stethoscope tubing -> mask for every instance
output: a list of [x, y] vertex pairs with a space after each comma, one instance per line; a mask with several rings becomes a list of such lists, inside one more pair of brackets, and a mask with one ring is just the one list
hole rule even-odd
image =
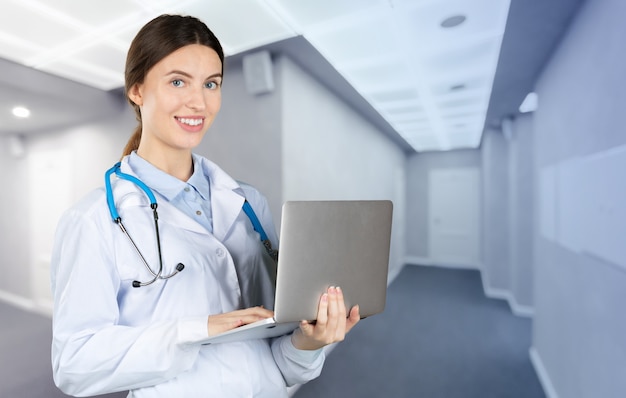
[[[133, 176], [120, 171], [121, 162], [118, 162], [105, 173], [105, 186], [107, 203], [113, 221], [119, 226], [121, 230], [130, 242], [139, 256], [143, 264], [153, 277], [150, 281], [144, 282], [136, 280], [132, 282], [133, 287], [138, 287], [150, 285], [160, 279], [165, 280], [174, 276], [184, 269], [183, 263], [178, 263], [174, 272], [168, 275], [162, 275], [163, 267], [160, 232], [159, 234], [157, 205], [156, 198], [148, 186], [140, 180]], [[153, 214], [158, 253], [159, 265], [158, 272], [155, 272], [149, 265], [124, 225], [115, 205], [111, 181], [111, 174], [115, 174], [118, 177], [129, 181], [138, 186], [148, 197]]]

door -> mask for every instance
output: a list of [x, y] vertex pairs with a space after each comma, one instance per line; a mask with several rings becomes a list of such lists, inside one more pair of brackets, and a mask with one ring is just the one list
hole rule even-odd
[[479, 172], [477, 168], [455, 168], [453, 169], [439, 169], [431, 170], [429, 174], [429, 257], [434, 264], [479, 268], [480, 227], [479, 206]]

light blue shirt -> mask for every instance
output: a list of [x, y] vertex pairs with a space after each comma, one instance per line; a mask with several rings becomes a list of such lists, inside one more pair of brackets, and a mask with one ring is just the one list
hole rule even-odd
[[212, 216], [210, 196], [210, 187], [208, 179], [204, 174], [195, 157], [193, 161], [194, 167], [194, 172], [187, 182], [182, 181], [162, 171], [138, 155], [133, 151], [129, 157], [128, 162], [133, 172], [148, 186], [163, 197], [174, 206], [205, 227], [209, 232], [213, 232], [212, 221]]

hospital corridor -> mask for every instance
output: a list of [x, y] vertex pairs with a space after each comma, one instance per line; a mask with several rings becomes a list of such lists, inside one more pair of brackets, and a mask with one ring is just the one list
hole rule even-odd
[[[259, 366], [248, 368], [250, 380], [229, 380], [228, 376], [209, 375], [232, 387], [231, 395], [268, 397], [251, 389], [276, 388], [294, 398], [626, 398], [626, 4], [623, 0], [201, 0], [88, 4], [72, 0], [0, 0], [0, 398], [71, 397], [54, 384], [53, 365], [63, 361], [71, 367], [86, 360], [63, 345], [101, 344], [100, 353], [120, 349], [120, 340], [91, 329], [100, 319], [116, 334], [127, 328], [128, 336], [145, 326], [161, 334], [146, 337], [154, 350], [131, 352], [102, 361], [114, 370], [93, 385], [71, 385], [79, 376], [66, 374], [64, 390], [95, 397], [162, 396], [156, 388], [190, 378], [200, 362], [190, 362], [186, 347], [211, 366], [223, 364], [224, 375], [245, 371], [215, 359], [222, 343], [245, 349], [255, 342], [216, 343], [200, 346], [196, 330], [206, 339], [214, 324], [186, 316], [206, 296], [207, 306], [236, 303], [217, 315], [240, 310], [267, 286], [260, 276], [274, 253], [267, 248], [281, 239], [281, 211], [285, 201], [392, 201], [385, 310], [360, 320], [340, 341], [305, 349], [303, 335], [256, 341], [275, 372]], [[198, 41], [175, 50], [145, 71], [145, 80], [125, 89], [125, 62], [132, 62], [131, 42], [146, 22], [171, 14], [196, 16], [220, 38], [215, 48]], [[160, 215], [153, 217], [146, 195], [117, 194], [111, 207], [104, 176], [118, 161], [125, 173], [142, 169], [168, 173], [140, 156], [147, 145], [121, 155], [135, 128], [141, 126], [174, 154], [193, 152], [190, 174], [154, 188], [155, 180], [136, 179], [158, 193]], [[150, 357], [172, 359], [172, 370], [162, 379], [115, 373], [150, 351]], [[184, 58], [194, 72], [197, 65], [218, 70], [197, 84], [192, 73], [177, 66], [168, 71], [167, 89], [149, 89], [158, 67]], [[170, 252], [182, 253], [211, 266], [194, 268], [196, 264], [170, 265]], [[168, 206], [181, 198], [162, 194], [181, 185], [181, 197], [193, 206], [178, 212]], [[150, 123], [152, 119], [185, 133], [185, 140], [176, 141]], [[84, 330], [62, 342], [59, 332], [69, 319]], [[218, 173], [198, 183], [198, 164], [220, 165]], [[325, 285], [319, 303], [343, 299], [340, 289]], [[133, 238], [121, 240], [115, 211], [131, 215], [123, 221]], [[175, 100], [184, 103], [185, 114], [170, 118], [144, 110], [174, 113]], [[269, 235], [241, 208], [252, 203]], [[70, 283], [85, 301], [68, 307]], [[111, 226], [85, 220], [104, 211]], [[73, 256], [83, 259], [72, 273], [58, 264], [71, 264]], [[169, 341], [154, 336], [181, 339], [189, 346], [172, 348]], [[210, 396], [187, 385], [185, 397]], [[213, 275], [208, 288], [190, 276]], [[172, 227], [174, 218], [187, 224], [184, 234]], [[121, 285], [141, 271], [136, 288]], [[161, 327], [171, 321], [191, 328], [171, 330]], [[184, 51], [199, 51], [202, 57], [191, 59]], [[174, 42], [148, 48], [159, 52]], [[155, 247], [144, 247], [154, 235]]]

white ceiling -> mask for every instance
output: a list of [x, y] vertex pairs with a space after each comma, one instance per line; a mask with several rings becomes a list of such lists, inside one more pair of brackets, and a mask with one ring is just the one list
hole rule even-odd
[[[96, 2], [77, 0], [0, 0], [0, 57], [103, 90], [111, 90], [123, 86], [123, 71], [126, 52], [130, 42], [140, 27], [150, 19], [162, 13], [184, 13], [199, 17], [217, 34], [228, 56], [296, 36], [302, 36], [317, 49], [354, 88], [415, 151], [442, 150], [479, 147], [509, 8], [509, 0], [153, 0], [111, 0]], [[442, 28], [441, 24], [447, 17], [462, 15], [467, 19], [457, 27]]]

